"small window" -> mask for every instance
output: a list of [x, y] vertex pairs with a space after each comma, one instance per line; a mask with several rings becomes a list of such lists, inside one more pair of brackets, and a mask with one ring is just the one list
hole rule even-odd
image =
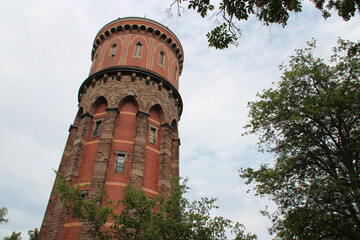
[[110, 57], [114, 57], [116, 53], [116, 51], [117, 45], [115, 44], [113, 44], [111, 48]]
[[159, 57], [159, 65], [163, 66], [164, 64], [164, 59], [165, 53], [162, 51], [161, 50]]
[[152, 145], [156, 145], [157, 139], [157, 131], [158, 129], [156, 127], [152, 126], [150, 126], [149, 133], [149, 143], [154, 144]]
[[117, 173], [123, 173], [125, 168], [125, 161], [127, 154], [123, 152], [120, 152], [116, 153], [116, 155], [115, 170], [113, 170]]
[[174, 76], [175, 74], [174, 78], [174, 82], [176, 85], [177, 82], [177, 78], [178, 80], [177, 76], [178, 72], [177, 74], [178, 70], [176, 66], [175, 68], [175, 72]]
[[96, 62], [98, 55], [99, 54], [96, 54], [93, 60], [92, 67], [93, 69], [95, 66]]
[[100, 135], [102, 123], [103, 119], [97, 119], [96, 121], [95, 119], [94, 126], [92, 136], [93, 137], [98, 137]]
[[136, 45], [135, 52], [135, 57], [140, 57], [141, 55], [141, 51], [142, 45], [139, 41]]
[[82, 192], [81, 190], [81, 196], [84, 200], [88, 195], [88, 191], [87, 190], [83, 190]]

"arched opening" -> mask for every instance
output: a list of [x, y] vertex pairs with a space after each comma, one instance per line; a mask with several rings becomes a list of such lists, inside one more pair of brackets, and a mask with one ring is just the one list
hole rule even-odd
[[114, 44], [111, 46], [109, 58], [110, 56], [111, 58], [115, 56], [116, 55], [117, 45], [118, 44]]
[[164, 61], [165, 53], [162, 51], [160, 51], [159, 58], [159, 63], [158, 61], [159, 65], [163, 66], [164, 65]]
[[[119, 192], [122, 190], [129, 181], [132, 163], [134, 145], [137, 122], [136, 114], [138, 111], [138, 104], [133, 96], [124, 97], [119, 104], [119, 115], [116, 120], [114, 133], [108, 165], [108, 171], [106, 179], [107, 184], [106, 186], [106, 190], [109, 195], [109, 198], [115, 201], [120, 200]], [[121, 208], [115, 212], [119, 215]]]
[[175, 119], [173, 120], [171, 125], [173, 130], [172, 131], [172, 138], [174, 139], [178, 138], [178, 133], [177, 122]]
[[137, 42], [135, 47], [135, 51], [134, 56], [137, 57], [141, 57], [141, 54], [142, 46], [141, 42]]
[[98, 150], [103, 129], [103, 125], [106, 115], [106, 110], [108, 103], [106, 99], [101, 95], [92, 105], [90, 109], [90, 113], [92, 116], [92, 118], [88, 117], [83, 120], [89, 121], [86, 124], [89, 124], [88, 133], [86, 141], [84, 145], [78, 174], [76, 181], [75, 183], [83, 186], [88, 185], [83, 190], [90, 191], [90, 184], [92, 180], [95, 165], [98, 154]]
[[92, 105], [90, 110], [90, 114], [92, 114], [95, 118], [95, 114], [98, 114], [100, 112], [104, 112], [105, 114], [105, 110], [108, 104], [108, 102], [104, 96], [101, 96], [96, 99], [96, 100]]

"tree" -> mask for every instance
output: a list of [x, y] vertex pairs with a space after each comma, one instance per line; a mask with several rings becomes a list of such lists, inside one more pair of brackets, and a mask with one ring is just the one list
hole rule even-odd
[[[110, 201], [104, 191], [98, 196], [94, 198], [84, 199], [79, 188], [69, 186], [64, 178], [60, 176], [58, 181], [57, 190], [61, 195], [61, 200], [64, 201], [67, 213], [79, 221], [87, 223], [89, 227], [88, 233], [93, 239], [104, 240], [116, 239], [137, 240], [185, 239], [198, 240], [227, 239], [225, 233], [226, 229], [230, 229], [236, 236], [236, 240], [253, 240], [257, 239], [256, 235], [245, 233], [243, 225], [238, 223], [234, 224], [229, 220], [222, 217], [211, 217], [210, 211], [218, 207], [214, 205], [215, 199], [202, 198], [200, 201], [195, 201], [191, 203], [182, 196], [189, 189], [183, 184], [179, 184], [177, 179], [172, 180], [170, 197], [158, 196], [154, 199], [150, 199], [141, 190], [137, 190], [130, 186], [127, 186], [123, 193], [121, 202], [116, 203]], [[120, 214], [115, 214], [115, 210], [120, 206], [124, 206]], [[105, 223], [110, 221], [114, 223], [109, 227], [105, 227]]]
[[18, 233], [14, 231], [10, 237], [4, 237], [4, 240], [19, 240], [23, 239], [21, 237], [21, 232], [18, 232]]
[[240, 176], [245, 179], [247, 184], [254, 183], [253, 188], [257, 195], [270, 197], [277, 205], [277, 211], [273, 213], [265, 212], [272, 220], [274, 224], [269, 232], [277, 234], [277, 239], [360, 239], [360, 78], [360, 42], [356, 43], [339, 39], [337, 47], [333, 48], [333, 54], [329, 61], [315, 56], [316, 44], [315, 40], [308, 43], [308, 48], [297, 50], [295, 55], [290, 58], [289, 66], [281, 66], [283, 73], [276, 89], [271, 88], [258, 95], [261, 99], [249, 103], [249, 121], [246, 134], [259, 133], [259, 145], [261, 150], [265, 150], [274, 154], [277, 159], [273, 167], [264, 164], [257, 170], [250, 168], [240, 170]]
[[3, 207], [1, 208], [0, 209], [0, 224], [3, 225], [1, 224], [6, 224], [8, 221], [9, 220], [4, 217], [6, 216], [8, 211], [7, 208]]
[[[0, 224], [7, 223], [8, 221], [8, 219], [5, 219], [5, 217], [8, 211], [7, 208], [3, 207], [1, 208], [0, 209]], [[29, 240], [37, 240], [38, 234], [39, 233], [37, 228], [33, 229], [35, 230], [28, 230]], [[12, 235], [9, 237], [5, 237], [4, 240], [21, 240], [21, 232], [16, 233], [18, 232], [13, 231]]]
[[29, 239], [30, 240], [37, 240], [39, 233], [38, 229], [36, 227], [34, 230], [30, 230], [28, 231]]
[[[273, 23], [277, 23], [285, 27], [289, 18], [291, 13], [298, 13], [302, 11], [302, 6], [303, 0], [271, 0], [267, 1], [259, 0], [221, 0], [217, 12], [214, 13], [215, 17], [220, 16], [220, 21], [218, 21], [218, 25], [206, 35], [210, 46], [219, 49], [229, 48], [229, 45], [237, 45], [238, 38], [241, 34], [240, 28], [237, 26], [238, 22], [247, 21], [251, 16], [255, 17], [265, 25], [269, 25]], [[342, 19], [346, 21], [350, 20], [355, 14], [356, 12], [360, 12], [360, 1], [356, 0], [311, 0], [315, 7], [321, 11], [324, 18], [326, 19], [331, 16], [330, 11], [335, 10]], [[190, 0], [187, 8], [195, 10], [204, 18], [216, 7], [210, 3], [210, 0]], [[182, 2], [187, 2], [187, 0], [174, 0], [170, 6], [169, 11], [171, 13], [172, 8], [176, 3], [178, 11], [178, 15], [181, 15], [182, 8]]]

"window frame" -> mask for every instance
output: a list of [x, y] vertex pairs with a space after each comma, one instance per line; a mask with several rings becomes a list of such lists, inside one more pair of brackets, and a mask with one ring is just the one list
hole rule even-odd
[[164, 67], [165, 63], [164, 65], [165, 60], [164, 62], [165, 57], [165, 53], [162, 51], [160, 51], [159, 55], [159, 59], [158, 64], [163, 67]]
[[[157, 137], [159, 128], [157, 126], [150, 124], [149, 127], [149, 135], [148, 139], [149, 143], [156, 146], [157, 145], [158, 135]], [[153, 141], [151, 137], [152, 135], [152, 129], [156, 130], [154, 132], [154, 139]]]
[[98, 137], [101, 135], [102, 126], [104, 119], [105, 118], [98, 118], [94, 120], [94, 124], [93, 128], [92, 135], [93, 138]]
[[[118, 150], [114, 152], [115, 156], [115, 160], [114, 169], [114, 173], [116, 173], [123, 174], [125, 171], [125, 167], [128, 155], [128, 152], [126, 151]], [[118, 161], [118, 156], [121, 156], [119, 155], [123, 156], [123, 160], [124, 159], [122, 164], [123, 164], [121, 169], [118, 170], [118, 164], [121, 164]]]
[[82, 198], [84, 199], [88, 199], [87, 198], [89, 194], [88, 190], [82, 190], [80, 193]]
[[135, 45], [134, 57], [139, 58], [143, 57], [142, 56], [142, 48], [143, 44], [141, 42], [137, 42]]
[[175, 74], [174, 79], [174, 84], [177, 85], [178, 79], [178, 75], [177, 77], [178, 73], [178, 69], [176, 65], [175, 68], [174, 76]]
[[109, 55], [109, 58], [114, 58], [116, 54], [117, 49], [117, 45], [115, 42], [111, 47]]

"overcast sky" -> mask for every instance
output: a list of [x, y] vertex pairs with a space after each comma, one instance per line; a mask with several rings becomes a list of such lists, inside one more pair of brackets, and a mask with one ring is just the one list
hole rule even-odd
[[40, 227], [50, 194], [55, 175], [52, 169], [57, 170], [68, 135], [68, 129], [77, 111], [77, 95], [79, 87], [87, 77], [91, 66], [90, 56], [94, 37], [105, 24], [119, 17], [135, 16], [153, 19], [170, 28], [181, 41], [185, 54], [184, 66], [180, 81], [180, 91], [185, 107], [178, 127], [181, 139], [180, 156], [180, 175], [188, 178], [191, 189], [187, 196], [193, 200], [204, 196], [218, 198], [219, 209], [214, 213], [245, 224], [247, 230], [257, 234], [260, 240], [272, 239], [267, 232], [270, 222], [258, 212], [268, 204], [267, 200], [246, 193], [247, 186], [238, 176], [238, 170], [242, 167], [256, 167], [263, 163], [273, 163], [272, 155], [257, 153], [256, 136], [242, 136], [247, 119], [247, 102], [256, 99], [256, 93], [268, 87], [282, 75], [277, 66], [288, 61], [288, 56], [293, 55], [294, 49], [305, 47], [308, 40], [317, 39], [320, 56], [328, 57], [339, 36], [356, 42], [360, 37], [360, 17], [355, 17], [351, 22], [345, 22], [336, 16], [325, 21], [309, 2], [304, 2], [304, 13], [291, 16], [288, 26], [284, 29], [277, 25], [266, 27], [254, 19], [240, 25], [243, 33], [238, 46], [222, 51], [208, 48], [205, 35], [214, 25], [214, 20], [203, 19], [194, 12], [185, 10], [182, 17], [170, 16], [165, 12], [172, 0], [78, 0], [31, 0], [13, 0], [0, 2], [0, 111], [0, 207], [7, 207], [9, 223], [0, 227], [0, 239], [14, 231], [23, 231], [23, 239], [27, 239], [27, 230]]

